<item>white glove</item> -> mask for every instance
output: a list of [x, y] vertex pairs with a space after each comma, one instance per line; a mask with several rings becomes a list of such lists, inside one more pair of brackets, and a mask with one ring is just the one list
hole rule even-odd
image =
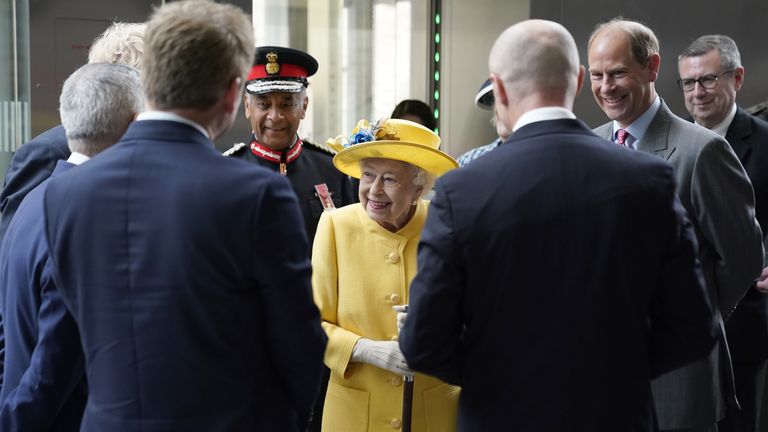
[[407, 315], [408, 305], [396, 305], [391, 307], [397, 312], [396, 317], [398, 332], [400, 332], [404, 326], [406, 321]]
[[397, 341], [375, 341], [364, 338], [360, 338], [354, 347], [352, 353], [352, 362], [365, 363], [381, 368], [400, 375], [412, 377], [414, 373], [409, 369], [407, 364], [400, 349]]

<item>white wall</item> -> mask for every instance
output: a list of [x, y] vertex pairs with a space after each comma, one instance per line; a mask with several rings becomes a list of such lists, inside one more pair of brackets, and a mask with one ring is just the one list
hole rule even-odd
[[442, 58], [440, 109], [441, 117], [440, 133], [442, 140], [441, 149], [455, 156], [475, 147], [489, 143], [496, 137], [495, 130], [490, 123], [491, 113], [474, 107], [474, 96], [481, 84], [488, 76], [488, 54], [493, 43], [500, 33], [508, 27], [522, 20], [529, 18], [530, 10], [528, 0], [443, 0], [442, 34], [443, 49]]

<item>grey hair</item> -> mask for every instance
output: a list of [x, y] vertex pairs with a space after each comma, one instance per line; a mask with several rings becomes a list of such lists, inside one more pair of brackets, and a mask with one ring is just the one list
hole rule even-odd
[[126, 23], [116, 22], [104, 31], [93, 43], [89, 51], [88, 63], [112, 63], [128, 65], [140, 70], [144, 49], [144, 38], [145, 24], [141, 23]]
[[740, 53], [734, 40], [728, 36], [722, 35], [704, 35], [692, 42], [678, 57], [678, 62], [689, 57], [698, 57], [706, 54], [716, 49], [720, 55], [720, 62], [721, 66], [724, 71], [731, 70], [742, 66]]
[[118, 141], [137, 113], [142, 111], [144, 103], [138, 69], [125, 65], [101, 63], [103, 64], [86, 64], [75, 71], [64, 83], [59, 102], [59, 111], [71, 151], [91, 156]]

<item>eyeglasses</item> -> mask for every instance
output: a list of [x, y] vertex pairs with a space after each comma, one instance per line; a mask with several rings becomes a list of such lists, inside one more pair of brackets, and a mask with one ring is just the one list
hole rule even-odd
[[698, 82], [700, 86], [706, 89], [712, 89], [716, 87], [718, 79], [722, 76], [729, 73], [734, 71], [734, 69], [731, 69], [716, 75], [707, 75], [700, 77], [697, 79], [688, 78], [684, 79], [679, 79], [677, 82], [678, 86], [685, 92], [689, 92], [694, 90], [696, 82]]

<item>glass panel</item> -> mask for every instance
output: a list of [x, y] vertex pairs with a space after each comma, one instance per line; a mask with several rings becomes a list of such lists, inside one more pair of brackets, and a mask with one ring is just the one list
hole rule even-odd
[[29, 9], [27, 0], [0, 0], [0, 48], [0, 69], [6, 79], [0, 80], [0, 154], [0, 172], [5, 172], [10, 154], [30, 138], [29, 89]]
[[[318, 60], [320, 66], [316, 75], [310, 78], [308, 112], [299, 129], [302, 137], [318, 142], [324, 142], [327, 138], [349, 133], [360, 118], [375, 119], [389, 116], [396, 104], [402, 99], [415, 98], [427, 101], [426, 89], [428, 82], [426, 62], [428, 23], [426, 19], [428, 2], [413, 2], [409, 0], [331, 0], [322, 2], [303, 0], [253, 0], [254, 27], [258, 45], [279, 45], [306, 50]], [[417, 66], [412, 59], [420, 59]]]

